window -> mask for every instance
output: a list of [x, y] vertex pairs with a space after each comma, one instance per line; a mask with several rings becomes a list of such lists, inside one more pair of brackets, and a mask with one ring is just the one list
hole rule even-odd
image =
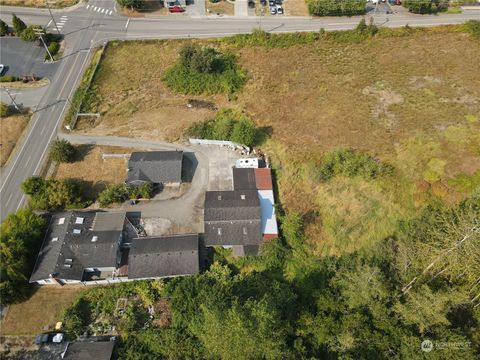
[[242, 200], [245, 200], [246, 199], [246, 195], [245, 194], [241, 194], [241, 196], [240, 196]]
[[65, 217], [63, 217], [59, 219], [58, 224], [60, 225], [64, 224], [65, 220]]
[[84, 218], [82, 217], [76, 217], [75, 224], [83, 224], [84, 220]]
[[98, 236], [93, 236], [91, 240], [93, 242], [99, 241], [98, 240]]
[[73, 232], [73, 234], [80, 234], [81, 232], [81, 230], [79, 229], [74, 229]]

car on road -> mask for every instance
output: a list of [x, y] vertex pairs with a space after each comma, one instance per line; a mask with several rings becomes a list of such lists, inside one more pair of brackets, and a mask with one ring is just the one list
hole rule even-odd
[[2, 64], [0, 64], [0, 76], [2, 76], [5, 70], [5, 66]]
[[170, 6], [168, 9], [170, 13], [180, 13], [185, 12], [185, 8], [179, 5], [173, 5], [175, 6]]
[[275, 15], [277, 12], [276, 7], [271, 6], [270, 9], [270, 13], [271, 15]]
[[282, 7], [282, 6], [277, 4], [276, 7], [277, 14], [283, 14], [284, 12], [283, 8]]

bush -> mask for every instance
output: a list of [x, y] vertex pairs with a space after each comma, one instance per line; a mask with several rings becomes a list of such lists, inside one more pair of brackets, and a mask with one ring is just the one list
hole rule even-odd
[[226, 55], [211, 47], [201, 47], [197, 45], [186, 45], [181, 49], [179, 62], [168, 69], [163, 78], [167, 85], [178, 92], [188, 94], [201, 94], [232, 93], [240, 89], [246, 81], [245, 73], [238, 68], [234, 56], [230, 54]]
[[83, 201], [82, 192], [82, 188], [80, 184], [77, 180], [73, 179], [56, 180], [52, 179], [46, 180], [39, 177], [29, 177], [21, 185], [22, 190], [26, 194], [30, 196], [30, 205], [33, 209], [44, 210], [49, 210], [84, 207], [85, 203]]
[[34, 41], [38, 39], [38, 37], [34, 30], [34, 29], [38, 28], [36, 26], [30, 25], [20, 33], [20, 36], [23, 41], [33, 42]]
[[18, 78], [17, 77], [8, 75], [5, 75], [0, 77], [0, 82], [13, 82], [18, 80]]
[[322, 16], [349, 16], [360, 15], [365, 14], [366, 10], [365, 1], [363, 0], [308, 0], [307, 3], [309, 12], [311, 15]]
[[359, 176], [365, 179], [370, 180], [393, 172], [393, 168], [391, 165], [382, 163], [372, 157], [351, 149], [341, 149], [328, 154], [320, 167], [316, 171], [317, 179], [322, 182], [326, 182], [336, 175], [343, 175], [349, 177]]
[[480, 39], [480, 21], [478, 20], [468, 20], [463, 26], [467, 32], [471, 33], [473, 36], [479, 39]]
[[[56, 42], [51, 42], [48, 46], [48, 50], [50, 53], [53, 58], [58, 52], [60, 47], [58, 43]], [[50, 57], [47, 51], [45, 55], [45, 60], [50, 60]]]
[[185, 132], [186, 136], [194, 138], [218, 140], [226, 140], [249, 146], [253, 145], [256, 141], [258, 132], [253, 121], [244, 114], [236, 110], [230, 109], [220, 109], [217, 113], [214, 118], [203, 122], [197, 122], [191, 125]]
[[74, 158], [75, 154], [75, 147], [71, 143], [66, 140], [62, 139], [56, 139], [52, 144], [50, 150], [50, 155], [51, 159], [57, 162], [72, 162]]
[[12, 14], [12, 22], [14, 31], [17, 36], [21, 36], [22, 32], [26, 29], [26, 24], [19, 18], [14, 14]]
[[0, 102], [0, 117], [6, 117], [10, 115], [11, 111], [11, 107], [8, 105], [2, 102]]
[[124, 7], [128, 7], [132, 9], [138, 9], [143, 7], [144, 5], [144, 0], [117, 0], [117, 2], [120, 6]]
[[2, 20], [0, 20], [0, 36], [4, 36], [8, 34], [8, 25]]
[[144, 183], [137, 186], [128, 186], [125, 184], [115, 184], [107, 186], [107, 188], [100, 193], [98, 199], [100, 206], [105, 207], [113, 203], [121, 203], [129, 199], [133, 199], [142, 198], [148, 199], [152, 197], [153, 193], [153, 186], [149, 183]]
[[444, 10], [448, 8], [448, 1], [436, 0], [404, 0], [402, 3], [404, 7], [405, 7], [410, 11], [417, 14], [421, 14], [436, 13], [440, 11]]

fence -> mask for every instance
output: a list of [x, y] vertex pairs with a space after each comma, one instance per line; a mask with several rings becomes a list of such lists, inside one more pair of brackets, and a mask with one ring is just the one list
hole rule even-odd
[[233, 149], [241, 149], [245, 150], [248, 155], [250, 153], [250, 149], [248, 146], [236, 143], [229, 141], [218, 140], [200, 139], [194, 139], [190, 138], [188, 143], [195, 145], [208, 145], [225, 146], [229, 147]]

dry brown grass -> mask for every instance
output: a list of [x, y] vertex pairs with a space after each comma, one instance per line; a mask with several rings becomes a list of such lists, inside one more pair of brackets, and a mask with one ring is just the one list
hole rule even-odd
[[61, 320], [63, 310], [75, 301], [78, 296], [85, 288], [82, 286], [60, 286], [52, 285], [37, 288], [29, 299], [21, 303], [10, 305], [8, 311], [6, 318], [1, 323], [2, 335], [35, 335], [46, 330], [43, 328], [47, 326], [49, 330], [52, 330], [57, 322]]
[[[471, 175], [480, 164], [480, 122], [468, 122], [466, 118], [480, 117], [480, 73], [471, 70], [480, 57], [480, 43], [469, 36], [446, 28], [438, 28], [400, 37], [379, 37], [356, 44], [342, 44], [326, 41], [280, 49], [256, 47], [236, 48], [220, 43], [214, 43], [237, 54], [241, 66], [248, 70], [249, 80], [237, 99], [229, 102], [224, 96], [203, 97], [220, 107], [229, 106], [245, 110], [260, 126], [273, 128], [272, 140], [262, 146], [268, 151], [279, 170], [280, 198], [286, 209], [317, 213], [308, 223], [307, 232], [320, 251], [331, 253], [351, 250], [375, 241], [391, 231], [395, 219], [410, 214], [434, 196], [453, 202], [464, 195], [447, 186], [446, 181], [462, 172]], [[174, 42], [132, 43], [110, 46], [94, 84], [102, 99], [99, 108], [103, 116], [94, 124], [83, 124], [82, 132], [172, 140], [180, 137], [183, 130], [194, 121], [204, 120], [213, 114], [210, 110], [187, 109], [185, 104], [188, 97], [172, 93], [161, 81], [162, 73], [176, 58], [183, 41]], [[364, 182], [349, 182], [321, 185], [312, 180], [310, 168], [314, 167], [324, 153], [340, 147], [350, 147], [371, 153], [394, 165], [398, 171], [394, 178], [369, 184]], [[426, 183], [423, 174], [432, 158], [439, 158], [447, 163], [438, 183]]]
[[0, 166], [4, 166], [8, 160], [10, 155], [15, 147], [24, 130], [28, 123], [30, 116], [24, 115], [13, 115], [15, 116], [10, 116], [0, 119], [0, 137], [1, 141], [0, 146]]
[[77, 149], [75, 162], [69, 163], [62, 163], [58, 164], [52, 177], [56, 179], [74, 178], [79, 179], [86, 183], [86, 195], [90, 198], [96, 198], [98, 194], [109, 184], [120, 183], [125, 181], [128, 159], [122, 158], [112, 158], [102, 159], [102, 154], [129, 154], [135, 150], [128, 148], [101, 146], [79, 145], [75, 147]]
[[[12, 6], [31, 7], [46, 8], [45, 0], [0, 0], [0, 5], [8, 6]], [[49, 0], [50, 8], [63, 8], [72, 6], [79, 2], [79, 0]]]
[[207, 14], [209, 10], [211, 15], [212, 14], [219, 14], [233, 16], [234, 14], [234, 4], [231, 3], [225, 0], [220, 1], [217, 3], [213, 3], [208, 0], [205, 1], [206, 6]]
[[285, 10], [285, 15], [290, 16], [307, 16], [309, 15], [308, 10], [308, 8], [305, 0], [285, 0], [283, 4], [284, 12]]

